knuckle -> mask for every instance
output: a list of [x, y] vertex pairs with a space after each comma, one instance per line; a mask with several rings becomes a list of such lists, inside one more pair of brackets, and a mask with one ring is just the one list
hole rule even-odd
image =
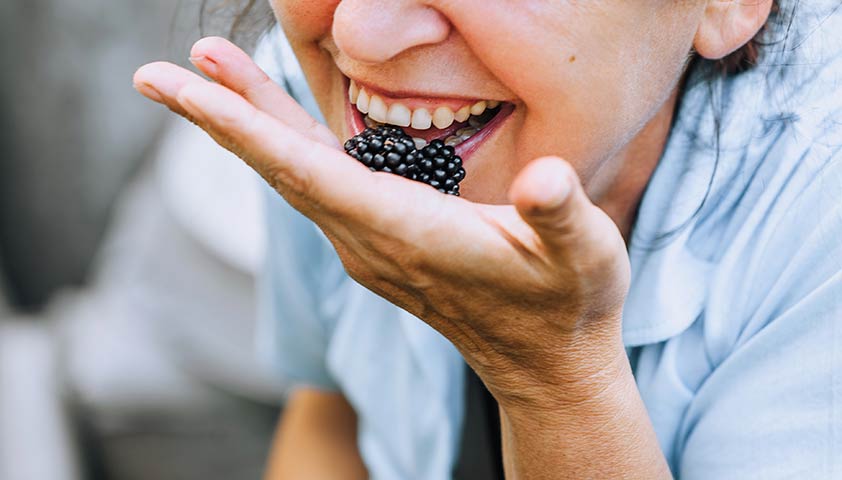
[[262, 175], [267, 182], [278, 192], [284, 194], [291, 194], [311, 200], [315, 200], [313, 193], [314, 190], [312, 176], [306, 169], [293, 169], [281, 162], [271, 161], [263, 168]]
[[408, 251], [394, 256], [394, 262], [405, 275], [404, 280], [408, 288], [417, 292], [426, 292], [432, 289], [433, 284], [427, 259], [419, 253], [417, 249], [412, 249]]
[[220, 115], [217, 119], [220, 128], [225, 130], [238, 139], [249, 138], [255, 135], [258, 131], [261, 124], [260, 112], [256, 109], [250, 109], [246, 115], [242, 115], [238, 112], [228, 115]]
[[396, 292], [398, 287], [394, 280], [394, 276], [381, 266], [361, 258], [355, 255], [340, 256], [340, 257], [346, 272], [351, 279], [375, 293], [381, 296], [386, 297]]
[[252, 100], [259, 97], [264, 92], [272, 88], [276, 88], [277, 86], [271, 78], [260, 70], [259, 77], [253, 82], [243, 87], [238, 93], [239, 93], [246, 98]]
[[[367, 267], [376, 281], [386, 283], [399, 284], [403, 290], [419, 293], [427, 292], [434, 287], [429, 261], [423, 251], [423, 250], [396, 235], [384, 234], [380, 233], [366, 242], [367, 258], [371, 259]], [[377, 230], [381, 232], [392, 232], [396, 230]]]

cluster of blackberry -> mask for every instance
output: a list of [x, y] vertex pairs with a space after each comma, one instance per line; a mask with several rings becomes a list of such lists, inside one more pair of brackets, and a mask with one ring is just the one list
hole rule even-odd
[[369, 128], [346, 142], [344, 146], [347, 153], [374, 171], [391, 173], [429, 185], [443, 193], [459, 196], [459, 183], [466, 177], [460, 156], [456, 156], [454, 147], [447, 146], [440, 140], [434, 140], [426, 146], [418, 150], [412, 138], [399, 127], [384, 125], [375, 129]]

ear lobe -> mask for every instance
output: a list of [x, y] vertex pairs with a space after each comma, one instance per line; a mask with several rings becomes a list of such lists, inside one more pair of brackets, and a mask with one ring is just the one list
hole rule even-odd
[[712, 60], [718, 60], [732, 53], [747, 43], [757, 34], [767, 21], [771, 11], [773, 0], [709, 0], [694, 40], [694, 48], [702, 57]]

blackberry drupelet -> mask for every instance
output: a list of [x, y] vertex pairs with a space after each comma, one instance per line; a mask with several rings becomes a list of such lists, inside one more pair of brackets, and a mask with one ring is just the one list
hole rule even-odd
[[413, 139], [399, 127], [384, 125], [374, 129], [368, 128], [358, 135], [348, 140], [344, 146], [347, 153], [374, 171], [391, 173], [432, 186], [441, 192], [459, 196], [459, 183], [466, 177], [460, 156], [456, 156], [454, 147], [447, 146], [440, 140], [434, 140], [424, 148], [416, 149]]

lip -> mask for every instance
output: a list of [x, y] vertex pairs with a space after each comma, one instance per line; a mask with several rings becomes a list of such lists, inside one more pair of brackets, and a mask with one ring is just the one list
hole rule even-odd
[[[467, 162], [468, 158], [481, 147], [483, 143], [494, 135], [511, 116], [515, 109], [515, 105], [509, 102], [501, 103], [500, 110], [481, 130], [465, 141], [455, 147], [456, 153], [462, 158], [463, 162]], [[346, 108], [345, 109], [346, 124], [349, 128], [351, 137], [356, 136], [366, 129], [363, 115], [350, 101], [347, 95], [343, 95]], [[345, 76], [344, 89], [346, 93], [351, 81]], [[464, 103], [466, 100], [456, 100], [452, 98], [442, 100], [446, 101], [459, 102]], [[436, 100], [425, 98], [424, 101], [429, 100], [433, 102]]]

